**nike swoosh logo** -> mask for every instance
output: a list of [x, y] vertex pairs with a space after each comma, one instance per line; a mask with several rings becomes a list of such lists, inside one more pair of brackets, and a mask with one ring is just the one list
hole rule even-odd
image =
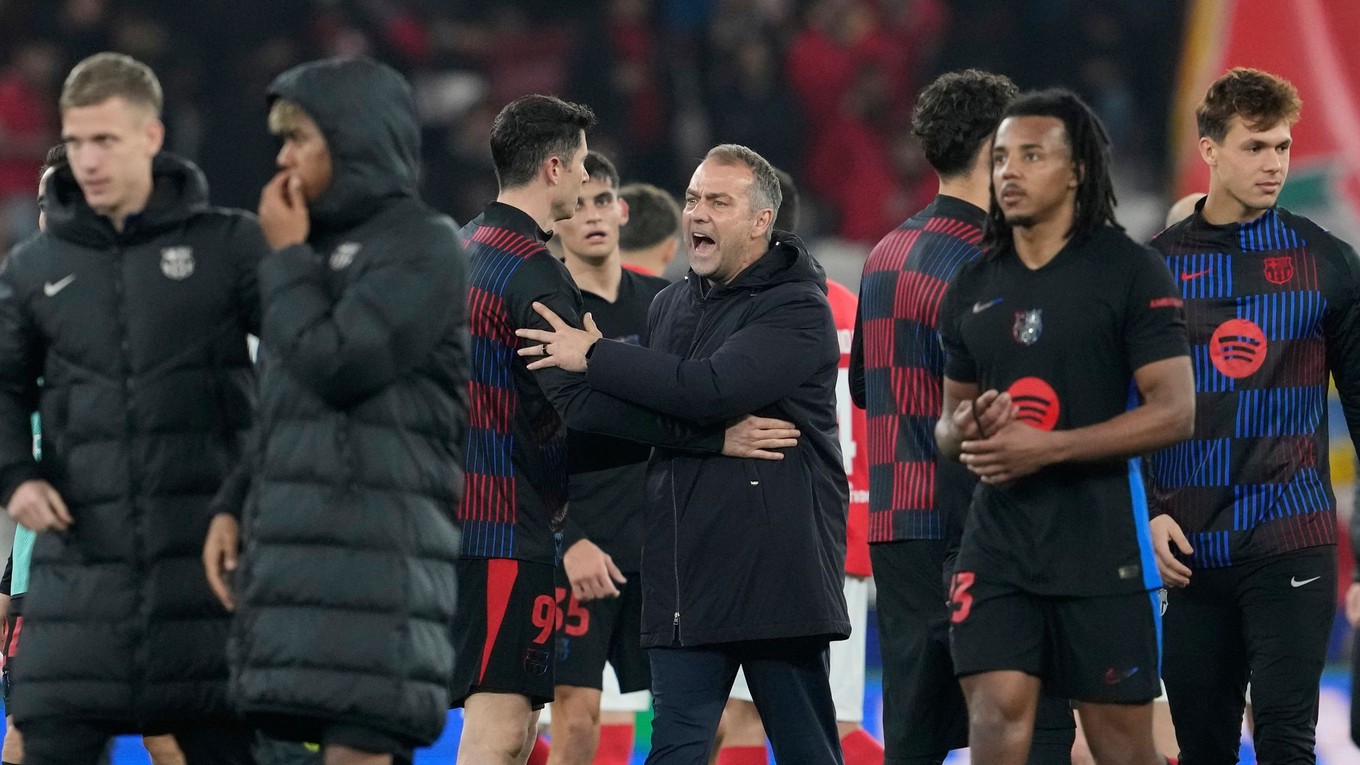
[[1104, 682], [1108, 685], [1115, 685], [1131, 677], [1138, 672], [1140, 668], [1136, 666], [1122, 672], [1110, 667], [1103, 676]]
[[1004, 298], [997, 298], [986, 302], [977, 302], [972, 305], [972, 313], [977, 314], [993, 306], [1002, 302]]
[[44, 293], [47, 297], [53, 297], [74, 281], [77, 275], [71, 274], [66, 277], [56, 282], [46, 282], [43, 289]]
[[1204, 270], [1191, 273], [1192, 272], [1181, 272], [1180, 277], [1182, 281], [1188, 281], [1210, 273], [1215, 269], [1209, 268]]
[[1297, 588], [1308, 584], [1321, 578], [1319, 575], [1312, 578], [1300, 581], [1293, 577], [1292, 576], [1290, 582], [1292, 587]]

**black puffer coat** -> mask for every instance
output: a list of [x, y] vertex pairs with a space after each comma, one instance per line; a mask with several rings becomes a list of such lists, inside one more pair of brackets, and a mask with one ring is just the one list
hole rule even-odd
[[[239, 459], [252, 411], [253, 376], [246, 344], [246, 333], [257, 331], [256, 263], [268, 249], [254, 220], [248, 215], [207, 207], [207, 184], [196, 167], [164, 153], [153, 161], [154, 189], [147, 207], [119, 232], [87, 206], [70, 171], [59, 172], [47, 182], [49, 231], [15, 248], [0, 275], [0, 498], [7, 502], [22, 481], [44, 477], [61, 493], [75, 520], [69, 532], [38, 535], [25, 607], [22, 660], [15, 663], [16, 685], [12, 710], [20, 722], [54, 716], [108, 721], [127, 731], [156, 723], [226, 715], [226, 644], [229, 618], [205, 585], [200, 559], [212, 496]], [[34, 462], [30, 418], [36, 407], [41, 410], [42, 462]]]
[[[260, 421], [262, 447], [244, 514], [238, 617], [233, 633], [233, 695], [244, 713], [266, 725], [283, 717], [360, 724], [425, 744], [438, 737], [447, 714], [458, 536], [452, 519], [462, 491], [461, 463], [467, 418], [468, 340], [465, 301], [465, 265], [453, 221], [429, 210], [415, 196], [420, 141], [409, 90], [395, 71], [369, 61], [351, 59], [314, 62], [283, 73], [272, 86], [272, 96], [296, 102], [317, 122], [327, 141], [333, 168], [333, 183], [312, 207], [310, 240], [267, 256], [260, 268], [263, 319]], [[281, 734], [311, 738], [316, 726], [292, 725]]]

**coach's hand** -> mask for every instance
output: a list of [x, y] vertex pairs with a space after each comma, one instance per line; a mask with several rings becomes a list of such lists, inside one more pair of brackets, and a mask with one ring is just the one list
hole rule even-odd
[[534, 370], [555, 366], [570, 372], [585, 372], [587, 365], [586, 355], [590, 349], [602, 336], [590, 313], [586, 313], [583, 318], [584, 330], [574, 328], [563, 320], [547, 306], [539, 302], [534, 302], [531, 307], [552, 326], [552, 331], [533, 329], [517, 329], [515, 335], [533, 343], [517, 350], [518, 355], [538, 359], [528, 364], [527, 369]]
[[22, 482], [12, 495], [7, 507], [9, 515], [18, 523], [31, 531], [38, 532], [50, 530], [65, 531], [73, 524], [73, 519], [60, 494], [45, 480], [35, 479]]
[[262, 190], [258, 211], [259, 223], [269, 245], [276, 250], [305, 242], [309, 232], [309, 214], [300, 178], [285, 171], [280, 171]]
[[731, 457], [781, 460], [785, 457], [782, 452], [772, 450], [792, 448], [797, 445], [800, 434], [794, 423], [777, 419], [747, 415], [726, 429], [722, 454]]
[[212, 518], [205, 541], [202, 557], [206, 578], [213, 593], [228, 611], [234, 611], [232, 588], [227, 578], [237, 569], [239, 542], [239, 523], [235, 517], [227, 513], [219, 513]]
[[1189, 584], [1192, 571], [1172, 553], [1170, 546], [1173, 541], [1182, 554], [1188, 555], [1194, 552], [1180, 526], [1170, 515], [1163, 514], [1154, 517], [1149, 521], [1150, 534], [1158, 569], [1166, 587], [1182, 587]]
[[588, 602], [596, 599], [617, 597], [621, 594], [616, 585], [626, 584], [627, 580], [613, 562], [612, 557], [588, 539], [582, 539], [570, 546], [563, 555], [563, 566], [572, 588], [572, 593], [578, 602]]

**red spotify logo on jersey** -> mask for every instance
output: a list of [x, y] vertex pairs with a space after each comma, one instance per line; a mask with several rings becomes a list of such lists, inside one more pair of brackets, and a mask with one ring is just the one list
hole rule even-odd
[[1016, 418], [1040, 430], [1049, 431], [1056, 426], [1060, 410], [1060, 406], [1057, 394], [1047, 382], [1037, 377], [1024, 377], [1013, 382], [1007, 391], [1011, 397], [1013, 405], [1018, 410]]
[[1235, 379], [1244, 378], [1256, 372], [1261, 366], [1267, 356], [1267, 341], [1261, 328], [1253, 322], [1243, 319], [1230, 319], [1219, 326], [1214, 332], [1210, 340], [1210, 355], [1212, 363], [1225, 376]]

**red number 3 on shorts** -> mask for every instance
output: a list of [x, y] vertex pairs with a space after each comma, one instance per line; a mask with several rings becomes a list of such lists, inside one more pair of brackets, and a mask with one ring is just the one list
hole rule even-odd
[[949, 607], [951, 611], [951, 622], [956, 624], [965, 621], [970, 614], [973, 597], [968, 591], [975, 582], [975, 573], [970, 571], [961, 571], [953, 575], [949, 597]]

